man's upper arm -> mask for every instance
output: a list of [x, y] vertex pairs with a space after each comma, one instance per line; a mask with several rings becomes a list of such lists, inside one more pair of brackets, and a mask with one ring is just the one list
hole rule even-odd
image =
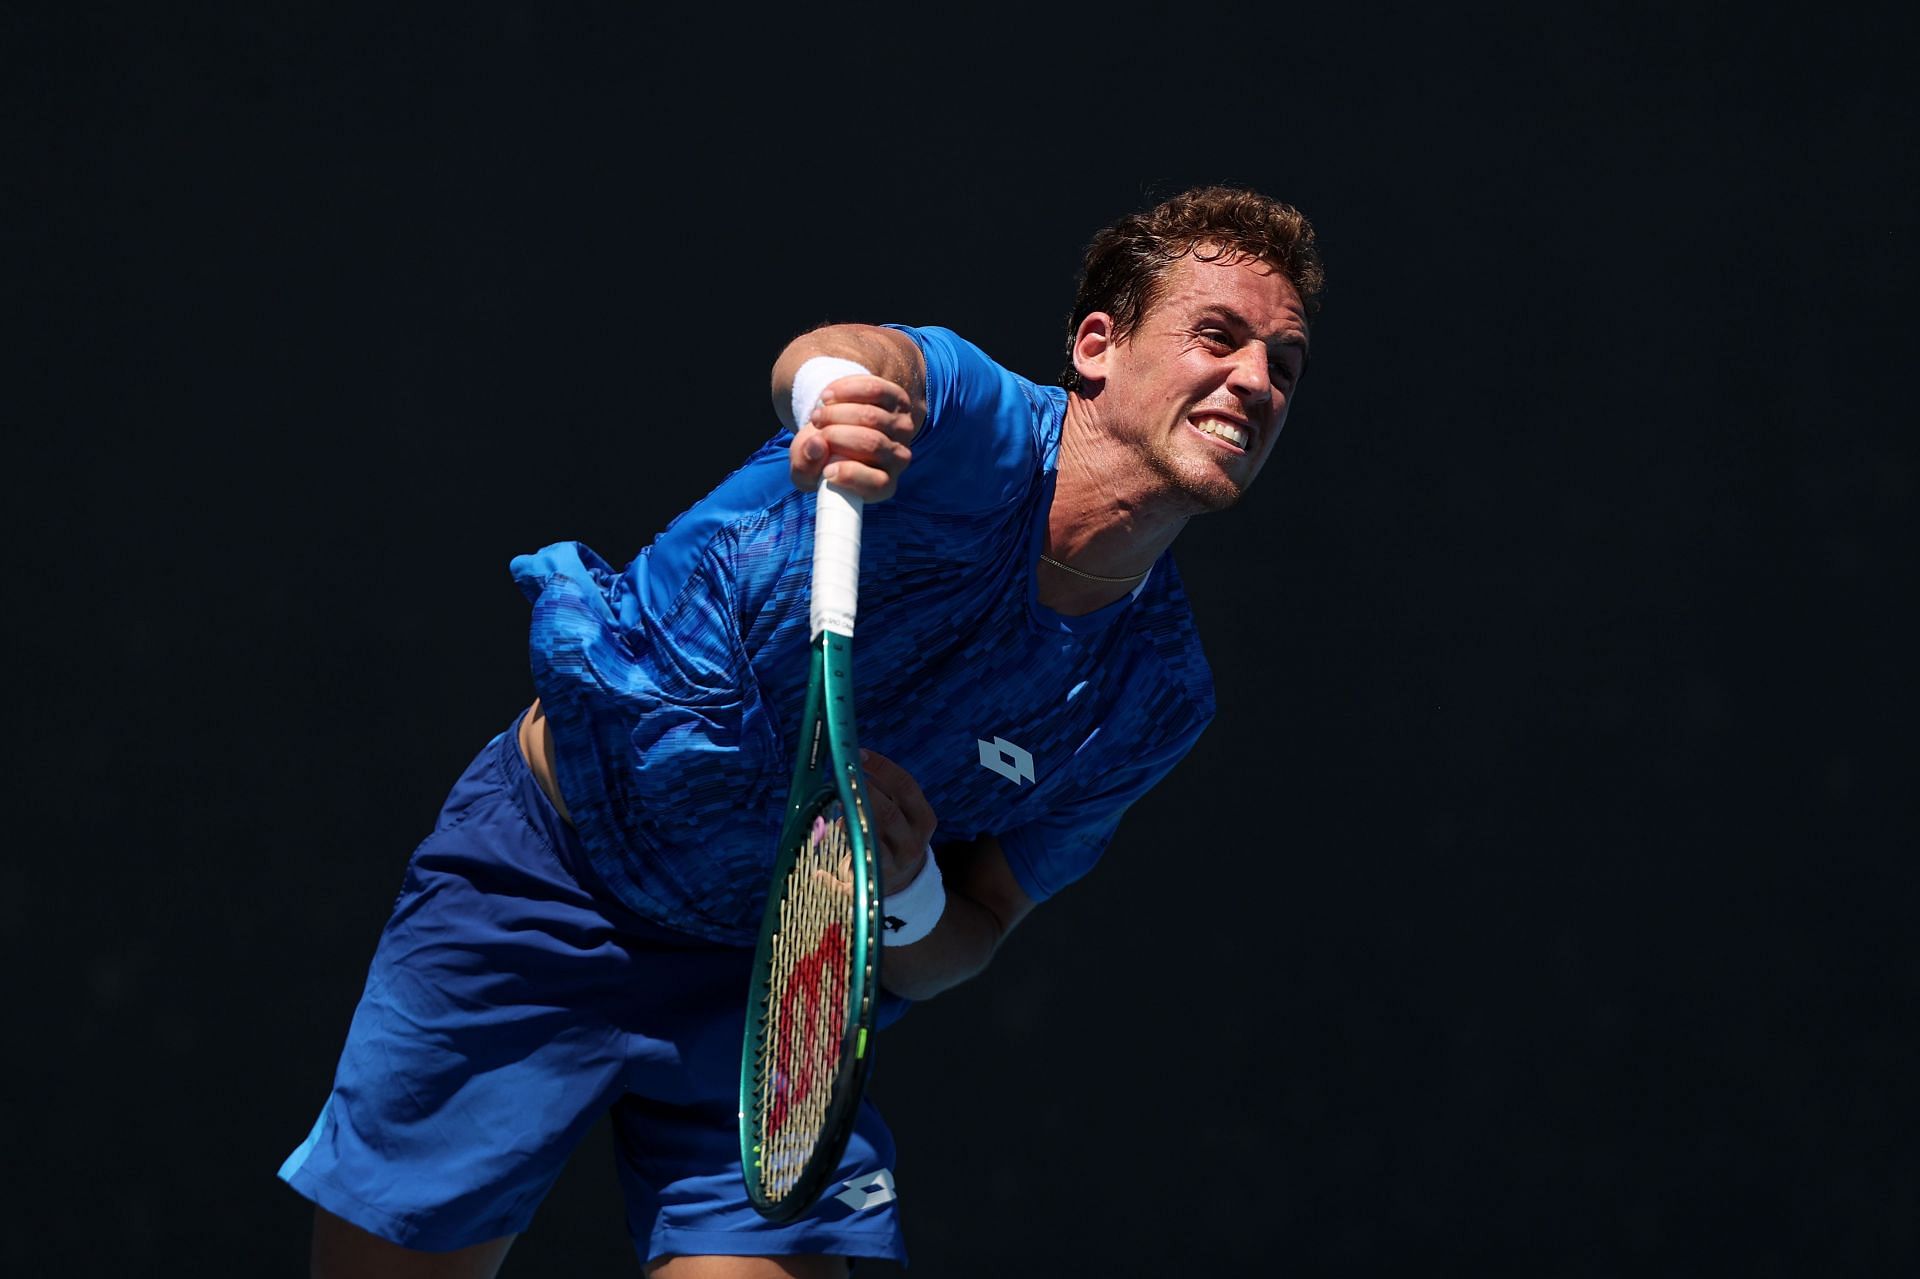
[[[1156, 786], [1184, 758], [1212, 718], [1212, 700], [1160, 696], [1149, 686], [1137, 689], [1103, 725], [1094, 748], [1085, 752], [1090, 791], [1059, 802], [1033, 821], [997, 832], [998, 844], [1009, 866], [1033, 903], [1043, 902], [1092, 870], [1113, 839], [1127, 810]], [[1143, 743], [1137, 748], [1100, 749], [1122, 743]]]

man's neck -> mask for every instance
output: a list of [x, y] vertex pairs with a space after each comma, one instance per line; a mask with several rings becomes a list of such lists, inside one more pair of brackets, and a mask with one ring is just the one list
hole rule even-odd
[[1191, 516], [1171, 508], [1154, 476], [1130, 447], [1100, 431], [1084, 400], [1071, 396], [1064, 422], [1044, 555], [1069, 567], [1063, 568], [1041, 561], [1037, 570], [1040, 602], [1059, 614], [1073, 617], [1093, 612], [1132, 592]]

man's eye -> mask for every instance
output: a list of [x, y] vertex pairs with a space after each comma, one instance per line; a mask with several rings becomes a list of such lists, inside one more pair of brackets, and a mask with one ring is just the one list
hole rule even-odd
[[1214, 329], [1200, 331], [1202, 339], [1214, 345], [1231, 347], [1232, 343], [1230, 336], [1223, 331]]

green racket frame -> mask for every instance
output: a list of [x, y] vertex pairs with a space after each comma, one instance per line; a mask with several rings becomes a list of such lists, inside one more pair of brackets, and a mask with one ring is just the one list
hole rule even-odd
[[768, 1199], [762, 1177], [760, 1123], [755, 1107], [761, 1046], [768, 1032], [769, 992], [767, 988], [773, 938], [779, 924], [780, 893], [770, 892], [755, 955], [742, 1054], [739, 1118], [742, 1167], [750, 1200], [757, 1211], [774, 1222], [791, 1221], [813, 1205], [836, 1172], [857, 1115], [870, 1069], [875, 995], [878, 990], [881, 946], [879, 877], [858, 752], [851, 675], [852, 639], [825, 629], [813, 642], [809, 683], [802, 724], [810, 725], [811, 745], [796, 761], [772, 884], [784, 884], [817, 816], [836, 798], [846, 812], [853, 875], [854, 923], [840, 1059], [821, 1139], [792, 1188], [777, 1200]]

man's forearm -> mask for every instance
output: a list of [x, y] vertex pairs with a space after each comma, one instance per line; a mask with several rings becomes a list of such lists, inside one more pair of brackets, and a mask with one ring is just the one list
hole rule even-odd
[[880, 984], [893, 993], [909, 999], [925, 1000], [970, 978], [985, 970], [1002, 936], [1001, 924], [988, 909], [964, 895], [949, 894], [945, 908], [933, 929], [923, 939], [908, 945], [883, 948]]
[[925, 366], [912, 340], [897, 331], [875, 326], [847, 324], [824, 326], [796, 337], [783, 351], [772, 368], [771, 388], [773, 408], [779, 420], [790, 428], [794, 427], [790, 397], [795, 374], [806, 360], [816, 355], [836, 356], [858, 362], [875, 374], [907, 390], [916, 427], [925, 419]]

